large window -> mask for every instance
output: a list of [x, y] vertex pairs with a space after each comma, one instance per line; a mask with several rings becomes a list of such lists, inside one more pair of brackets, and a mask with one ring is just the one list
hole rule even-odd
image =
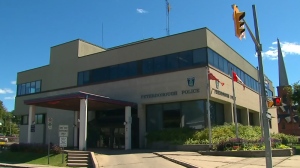
[[259, 91], [259, 88], [257, 86], [257, 81], [246, 73], [240, 69], [236, 66], [231, 63], [227, 60], [214, 51], [209, 48], [207, 50], [208, 59], [208, 63], [213, 66], [217, 68], [230, 76], [232, 75], [232, 70], [236, 72], [236, 73], [247, 86], [257, 92]]
[[20, 84], [17, 85], [17, 96], [31, 94], [41, 92], [41, 82], [39, 79], [38, 81], [34, 81], [26, 83]]
[[[146, 123], [148, 132], [158, 130], [171, 128], [188, 127], [196, 129], [204, 129], [207, 125], [207, 121], [206, 100], [196, 100], [194, 101], [190, 101], [171, 103], [164, 104], [146, 105]], [[223, 125], [225, 121], [224, 112], [224, 108], [223, 104], [217, 103], [211, 101], [211, 113], [212, 113], [211, 117], [212, 125]]]
[[[146, 75], [153, 75], [159, 73], [164, 73], [172, 71], [177, 71], [182, 69], [195, 68], [202, 66], [207, 66], [207, 48], [202, 48], [198, 49], [191, 50], [159, 56], [151, 58], [115, 65], [84, 71], [78, 72], [78, 78], [77, 85], [84, 85], [99, 82], [105, 82], [115, 80], [119, 80], [141, 76]], [[23, 91], [26, 92], [26, 85]], [[22, 92], [22, 90], [19, 91]]]
[[[35, 123], [36, 124], [45, 124], [45, 114], [36, 114], [35, 117], [35, 121], [34, 119]], [[21, 117], [21, 124], [24, 125], [28, 125], [28, 121], [29, 121], [28, 115], [25, 115]]]

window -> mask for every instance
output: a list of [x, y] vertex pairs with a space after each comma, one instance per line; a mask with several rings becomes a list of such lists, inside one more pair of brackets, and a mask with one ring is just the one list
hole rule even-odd
[[181, 108], [182, 116], [184, 121], [182, 124], [182, 126], [184, 126], [196, 129], [201, 129], [205, 128], [205, 111], [206, 113], [205, 106], [205, 101], [197, 100], [199, 101], [192, 101], [182, 102], [181, 104]]
[[179, 67], [182, 68], [190, 67], [193, 63], [193, 52], [191, 51], [184, 51], [186, 52], [182, 52], [178, 55]]
[[178, 103], [172, 103], [168, 104], [164, 104], [163, 107], [163, 128], [179, 128], [181, 125], [181, 119], [180, 108], [180, 104]]
[[224, 71], [224, 58], [220, 56], [219, 59], [219, 61], [218, 66], [219, 64], [219, 68], [223, 73]]
[[197, 64], [206, 65], [207, 63], [207, 50], [206, 48], [203, 48], [199, 49], [193, 50], [193, 64]]
[[24, 115], [26, 116], [22, 116], [22, 118], [20, 119], [22, 119], [21, 123], [23, 124], [21, 125], [28, 125], [28, 115]]
[[118, 65], [113, 65], [115, 66], [110, 66], [110, 78], [111, 80], [115, 80], [118, 79]]
[[251, 126], [254, 126], [254, 114], [251, 112], [249, 112], [249, 122]]
[[223, 72], [227, 74], [229, 74], [228, 61], [225, 59], [224, 58], [223, 65], [224, 63], [223, 69], [224, 67], [224, 71]]
[[35, 124], [45, 124], [45, 115], [43, 114], [36, 114], [35, 117]]
[[158, 73], [163, 72], [166, 70], [166, 63], [167, 57], [165, 56], [161, 56], [159, 57], [155, 57], [154, 60], [154, 73]]
[[93, 82], [99, 82], [100, 80], [100, 69], [95, 69], [91, 71], [91, 82], [95, 83]]
[[20, 84], [17, 85], [17, 94], [18, 96], [23, 95], [36, 93], [41, 91], [41, 82], [40, 80], [38, 81], [34, 81], [26, 83]]
[[214, 66], [214, 54], [212, 50], [208, 48], [208, 63]]
[[272, 123], [270, 119], [269, 122], [269, 128], [272, 129]]
[[142, 74], [147, 75], [148, 74], [152, 74], [153, 72], [153, 59], [151, 58], [149, 59], [143, 60], [142, 63]]
[[83, 72], [79, 72], [78, 75], [78, 85], [83, 85]]
[[84, 71], [83, 74], [83, 84], [86, 84], [90, 82], [90, 71]]
[[162, 104], [159, 104], [155, 105], [150, 105], [146, 106], [146, 122], [147, 132], [149, 132], [157, 130], [161, 130], [162, 128]]
[[176, 53], [175, 54], [171, 54], [167, 56], [167, 70], [176, 70], [178, 67], [178, 55], [180, 54]]
[[128, 64], [124, 63], [126, 64], [120, 64], [118, 67], [119, 71], [118, 69], [119, 73], [118, 79], [119, 78], [126, 78], [128, 74], [127, 72], [128, 68]]
[[105, 68], [100, 68], [99, 71], [99, 80], [100, 82], [107, 81], [110, 79], [110, 67], [103, 67]]
[[127, 64], [127, 69], [128, 67], [127, 72], [127, 77], [132, 77], [137, 76], [138, 72], [137, 70], [138, 70], [137, 66], [137, 62], [130, 62], [128, 63]]
[[219, 62], [219, 55], [218, 54], [214, 52], [213, 55], [214, 62], [213, 60], [214, 63], [213, 64], [214, 67], [219, 68], [219, 64], [218, 66]]
[[216, 102], [210, 101], [210, 110], [211, 124], [212, 126], [217, 125], [223, 125], [225, 121], [224, 110], [224, 105]]

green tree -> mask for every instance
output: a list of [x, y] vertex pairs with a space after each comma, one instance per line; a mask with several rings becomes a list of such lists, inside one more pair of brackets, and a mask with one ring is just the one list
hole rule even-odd
[[5, 135], [15, 134], [19, 134], [19, 126], [18, 126], [20, 123], [20, 117], [14, 115], [14, 111], [10, 112], [9, 113], [3, 104], [4, 103], [0, 100], [0, 133], [3, 133]]
[[293, 106], [294, 104], [297, 108], [298, 113], [300, 114], [300, 81], [299, 81], [295, 83], [291, 86], [288, 86], [284, 88], [287, 92], [287, 95], [290, 100], [292, 100]]

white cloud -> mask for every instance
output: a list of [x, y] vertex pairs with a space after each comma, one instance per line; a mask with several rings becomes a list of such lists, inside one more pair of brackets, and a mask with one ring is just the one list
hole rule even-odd
[[11, 100], [15, 99], [15, 96], [10, 96], [12, 97], [4, 97], [5, 100]]
[[145, 10], [140, 8], [135, 9], [138, 11], [136, 12], [143, 14], [143, 13], [147, 13], [149, 12]]
[[[288, 55], [300, 55], [300, 44], [295, 42], [291, 43], [292, 42], [280, 42], [282, 52], [283, 56], [284, 57]], [[274, 60], [278, 59], [277, 41], [276, 41], [271, 44], [274, 46], [270, 46], [267, 51], [263, 52], [262, 51], [262, 56], [265, 58], [272, 60]]]
[[6, 88], [2, 89], [0, 89], [0, 94], [3, 94], [12, 93], [14, 92], [10, 89]]
[[16, 83], [16, 81], [11, 81], [11, 84], [15, 85]]

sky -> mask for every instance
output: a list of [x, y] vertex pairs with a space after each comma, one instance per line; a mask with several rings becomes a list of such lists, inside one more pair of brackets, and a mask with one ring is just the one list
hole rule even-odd
[[[0, 72], [0, 99], [8, 111], [12, 111], [14, 107], [16, 88], [17, 73], [49, 64], [50, 56], [50, 47], [77, 39], [81, 39], [108, 48], [148, 38], [157, 38], [166, 36], [166, 0], [64, 0], [0, 0], [0, 57], [1, 61]], [[300, 0], [283, 1], [279, 0], [266, 1], [258, 0], [249, 0], [245, 1], [239, 0], [169, 0], [170, 7], [169, 20], [169, 31], [171, 35], [205, 27], [207, 27], [254, 66], [258, 67], [258, 60], [255, 54], [255, 46], [247, 30], [246, 38], [241, 40], [235, 37], [232, 15], [233, 13], [232, 4], [237, 4], [240, 11], [246, 12], [245, 20], [254, 33], [254, 27], [252, 5], [256, 6], [260, 38], [263, 49], [263, 64], [264, 72], [273, 83], [275, 90], [278, 85], [277, 37], [280, 41], [290, 85], [300, 80], [300, 32], [300, 23], [295, 19], [300, 17]]]

